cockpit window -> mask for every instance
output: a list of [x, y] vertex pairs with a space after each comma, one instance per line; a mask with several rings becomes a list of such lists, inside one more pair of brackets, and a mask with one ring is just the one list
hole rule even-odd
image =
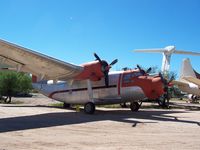
[[133, 78], [136, 77], [143, 75], [139, 72], [131, 72], [133, 73], [124, 74], [123, 79], [123, 83], [125, 83], [134, 82]]

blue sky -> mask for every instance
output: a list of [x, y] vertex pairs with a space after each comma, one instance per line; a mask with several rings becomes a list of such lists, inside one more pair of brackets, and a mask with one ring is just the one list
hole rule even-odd
[[[135, 53], [131, 50], [143, 48], [158, 48], [170, 45], [175, 45], [177, 49], [184, 50], [190, 50], [200, 52], [200, 0], [0, 0], [0, 38], [17, 44], [71, 63], [78, 64], [94, 60], [93, 52], [96, 52], [101, 58], [110, 62], [117, 57], [120, 61], [113, 67], [114, 71], [124, 67], [134, 67], [139, 64], [145, 67], [154, 66], [161, 67], [162, 54], [151, 54]], [[171, 70], [179, 73], [182, 59], [187, 57], [190, 58], [195, 69], [200, 72], [199, 61], [200, 57], [196, 56], [177, 55], [173, 55], [171, 62]]]

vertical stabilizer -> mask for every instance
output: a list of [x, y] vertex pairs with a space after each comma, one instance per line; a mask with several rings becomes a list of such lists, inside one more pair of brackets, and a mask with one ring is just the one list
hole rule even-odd
[[196, 78], [196, 75], [191, 65], [189, 58], [183, 60], [181, 69], [180, 78], [181, 79], [184, 77], [188, 76]]

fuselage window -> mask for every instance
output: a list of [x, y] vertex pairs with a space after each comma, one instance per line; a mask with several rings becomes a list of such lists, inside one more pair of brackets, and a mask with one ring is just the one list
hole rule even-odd
[[131, 82], [131, 74], [125, 74], [123, 77], [123, 83], [127, 83]]

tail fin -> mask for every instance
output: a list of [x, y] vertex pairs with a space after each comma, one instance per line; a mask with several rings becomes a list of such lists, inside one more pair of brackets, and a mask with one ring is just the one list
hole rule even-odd
[[181, 80], [183, 77], [190, 76], [196, 78], [196, 75], [194, 69], [193, 69], [191, 64], [189, 58], [183, 60], [181, 69], [180, 78]]

